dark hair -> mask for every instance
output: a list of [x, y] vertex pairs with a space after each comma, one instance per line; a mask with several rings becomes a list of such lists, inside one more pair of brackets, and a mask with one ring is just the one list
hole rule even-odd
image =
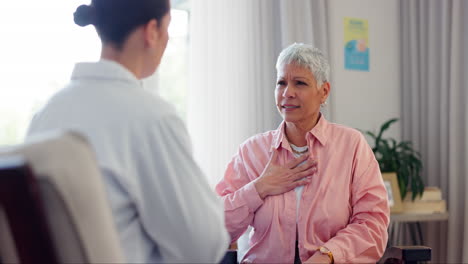
[[129, 34], [137, 27], [146, 23], [152, 19], [156, 19], [159, 23], [163, 16], [170, 11], [170, 7], [169, 0], [92, 0], [91, 5], [82, 5], [78, 7], [74, 14], [74, 20], [76, 24], [83, 27], [91, 24], [95, 26], [98, 33], [101, 39], [104, 43], [113, 43], [117, 48], [121, 48]]

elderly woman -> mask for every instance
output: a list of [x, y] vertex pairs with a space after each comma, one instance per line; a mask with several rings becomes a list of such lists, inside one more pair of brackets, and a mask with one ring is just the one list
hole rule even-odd
[[383, 254], [387, 240], [387, 229], [389, 221], [389, 208], [386, 192], [376, 158], [361, 133], [351, 128], [328, 122], [319, 110], [330, 94], [329, 65], [320, 50], [304, 44], [293, 44], [282, 51], [277, 60], [277, 80], [275, 92], [277, 108], [284, 120], [278, 129], [253, 136], [241, 145], [238, 152], [229, 164], [224, 177], [215, 188], [224, 201], [226, 226], [234, 243], [249, 226], [253, 227], [249, 237], [249, 248], [241, 262], [270, 263], [351, 263], [375, 263]]

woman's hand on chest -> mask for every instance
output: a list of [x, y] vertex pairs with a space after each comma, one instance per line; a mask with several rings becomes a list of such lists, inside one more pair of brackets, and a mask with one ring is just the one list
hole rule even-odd
[[274, 149], [268, 162], [265, 168], [259, 177], [254, 182], [255, 187], [261, 198], [264, 199], [268, 196], [282, 194], [302, 185], [305, 185], [311, 182], [312, 177], [317, 171], [317, 161], [310, 159], [308, 155], [304, 155], [300, 157], [290, 161], [283, 165], [279, 165], [278, 158], [278, 151]]

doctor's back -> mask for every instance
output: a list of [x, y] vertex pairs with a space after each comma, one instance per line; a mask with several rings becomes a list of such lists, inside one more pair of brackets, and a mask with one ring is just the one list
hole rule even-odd
[[[95, 26], [102, 41], [101, 59], [97, 62], [76, 64], [69, 84], [52, 97], [49, 101], [35, 116], [30, 125], [27, 137], [53, 130], [70, 129], [81, 133], [90, 141], [97, 155], [97, 159], [104, 179], [115, 223], [127, 261], [143, 263], [154, 262], [200, 262], [215, 263], [221, 259], [229, 243], [224, 224], [224, 213], [222, 207], [193, 158], [191, 152], [191, 145], [186, 128], [172, 106], [159, 97], [143, 89], [140, 80], [152, 74], [158, 66], [167, 43], [167, 27], [170, 21], [169, 2], [162, 0], [93, 0], [91, 5], [80, 6], [75, 13], [75, 22], [82, 26], [90, 24]], [[115, 30], [112, 26], [118, 25], [119, 29]]]

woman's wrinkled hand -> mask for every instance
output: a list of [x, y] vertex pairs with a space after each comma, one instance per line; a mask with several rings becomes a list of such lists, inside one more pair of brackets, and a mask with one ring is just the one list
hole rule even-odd
[[280, 166], [277, 161], [278, 157], [278, 153], [276, 149], [274, 149], [269, 161], [261, 175], [254, 182], [255, 187], [261, 198], [264, 199], [268, 196], [273, 195], [278, 195], [289, 191], [299, 186], [310, 183], [313, 175], [317, 172], [317, 161], [309, 159], [309, 155], [304, 155], [286, 163], [284, 166]]

